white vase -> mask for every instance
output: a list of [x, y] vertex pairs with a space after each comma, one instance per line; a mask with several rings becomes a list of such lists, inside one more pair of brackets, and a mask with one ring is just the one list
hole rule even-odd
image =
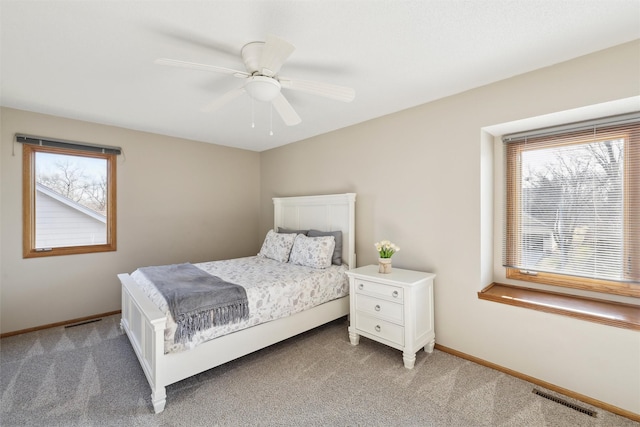
[[387, 274], [392, 272], [392, 262], [391, 258], [379, 258], [379, 273]]

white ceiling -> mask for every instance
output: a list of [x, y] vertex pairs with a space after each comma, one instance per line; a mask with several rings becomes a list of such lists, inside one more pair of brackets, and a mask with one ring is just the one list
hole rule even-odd
[[[0, 0], [1, 38], [0, 105], [15, 108], [258, 151], [262, 151], [372, 119], [456, 93], [640, 38], [640, 0], [472, 0], [248, 1], [109, 1], [105, 0], [59, 1]], [[287, 128], [277, 114], [273, 112], [273, 136], [269, 135], [271, 110], [267, 104], [255, 103], [255, 128], [251, 129], [251, 101], [246, 94], [214, 113], [202, 113], [200, 108], [227, 91], [240, 86], [242, 81], [229, 75], [156, 65], [153, 60], [163, 57], [244, 70], [239, 49], [249, 41], [263, 40], [268, 33], [282, 36], [297, 48], [282, 68], [281, 75], [353, 87], [357, 95], [351, 104], [283, 89], [284, 94], [301, 117], [303, 123]]]

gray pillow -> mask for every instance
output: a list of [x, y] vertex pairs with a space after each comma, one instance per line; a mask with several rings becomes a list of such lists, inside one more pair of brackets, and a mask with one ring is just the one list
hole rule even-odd
[[297, 234], [302, 234], [306, 236], [308, 234], [309, 230], [295, 230], [278, 227], [278, 233]]
[[309, 230], [307, 234], [308, 237], [333, 236], [335, 240], [335, 246], [332, 259], [332, 264], [338, 265], [342, 265], [342, 231], [337, 231], [325, 232], [317, 230]]

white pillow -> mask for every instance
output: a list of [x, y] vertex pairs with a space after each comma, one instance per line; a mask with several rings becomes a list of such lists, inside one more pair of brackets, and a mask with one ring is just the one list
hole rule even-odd
[[266, 236], [261, 249], [257, 256], [259, 256], [276, 260], [282, 262], [287, 262], [296, 236], [296, 234], [278, 233], [270, 229]]
[[335, 240], [334, 236], [308, 237], [302, 234], [297, 234], [289, 258], [289, 262], [294, 264], [316, 268], [327, 268], [332, 264], [332, 260], [335, 244]]

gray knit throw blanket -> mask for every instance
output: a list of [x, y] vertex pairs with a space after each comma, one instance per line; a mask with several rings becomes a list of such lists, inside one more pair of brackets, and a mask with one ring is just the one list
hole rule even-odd
[[249, 309], [246, 291], [242, 286], [226, 282], [220, 278], [209, 274], [191, 264], [190, 263], [170, 265], [146, 267], [138, 268], [156, 287], [164, 297], [168, 304], [171, 313], [177, 324], [177, 329], [174, 336], [174, 342], [179, 343], [189, 342], [197, 331], [201, 331], [217, 325], [221, 325], [236, 322], [249, 317]]

